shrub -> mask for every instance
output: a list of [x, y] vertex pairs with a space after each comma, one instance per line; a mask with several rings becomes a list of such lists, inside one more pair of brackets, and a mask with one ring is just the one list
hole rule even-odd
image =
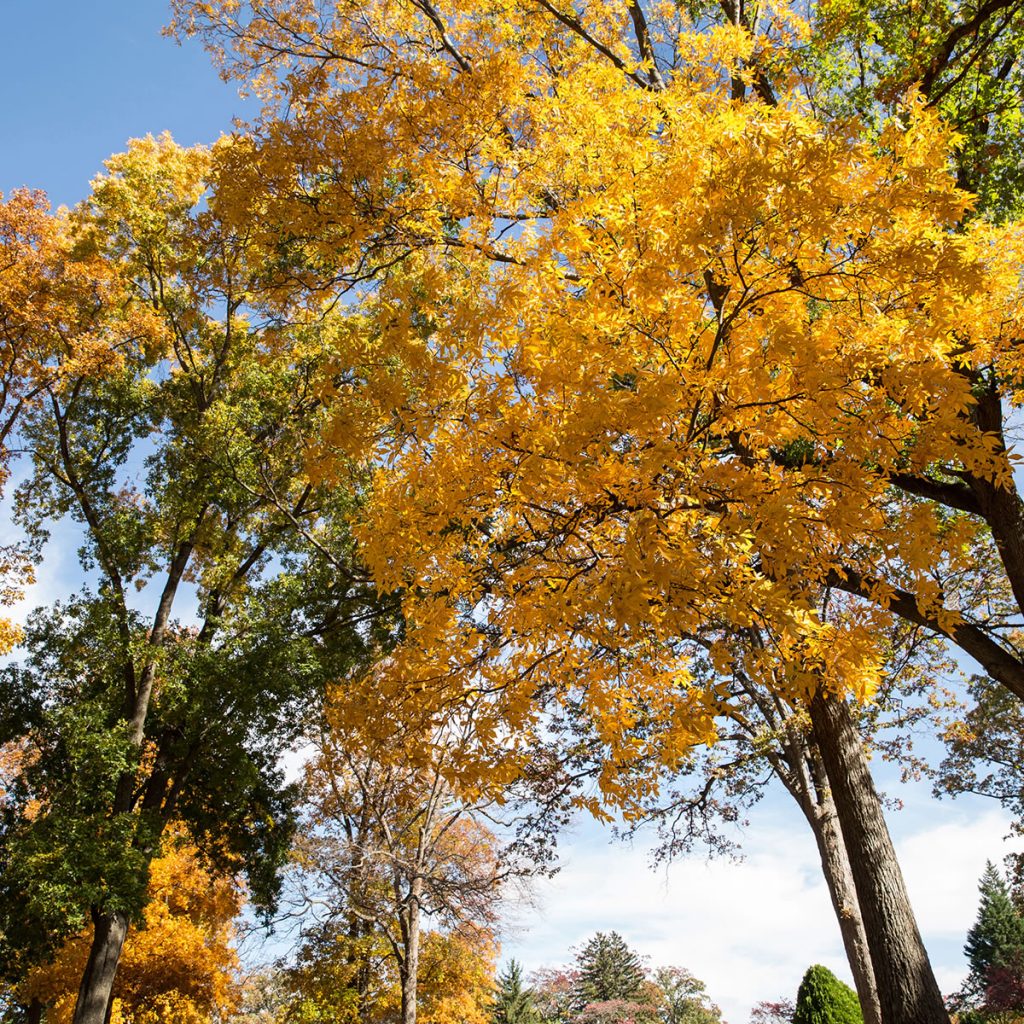
[[806, 972], [798, 990], [796, 1008], [793, 1018], [793, 1024], [863, 1024], [863, 1018], [856, 993], [823, 965], [813, 965]]

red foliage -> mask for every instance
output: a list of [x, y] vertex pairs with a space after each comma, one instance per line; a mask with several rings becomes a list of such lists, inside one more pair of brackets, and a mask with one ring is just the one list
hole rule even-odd
[[795, 1005], [793, 1001], [786, 999], [773, 1002], [763, 1001], [755, 1005], [752, 1009], [749, 1024], [790, 1024], [795, 1013]]

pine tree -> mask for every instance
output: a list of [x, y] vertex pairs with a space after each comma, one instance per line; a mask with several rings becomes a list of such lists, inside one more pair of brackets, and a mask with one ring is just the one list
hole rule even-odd
[[587, 1004], [612, 1000], [633, 1000], [639, 995], [645, 979], [645, 972], [641, 959], [615, 931], [606, 934], [599, 932], [587, 943], [577, 956], [576, 963], [580, 975], [576, 988], [577, 1003], [581, 1007]]
[[498, 975], [495, 994], [490, 1010], [491, 1021], [495, 1024], [538, 1024], [540, 1015], [534, 1003], [533, 989], [523, 986], [522, 967], [514, 958], [505, 970]]
[[980, 901], [977, 919], [969, 931], [964, 949], [971, 969], [967, 984], [972, 991], [980, 992], [984, 989], [990, 970], [994, 967], [1003, 967], [1014, 961], [1019, 961], [1024, 953], [1024, 920], [1013, 904], [1006, 882], [992, 863], [988, 862], [979, 882]]
[[806, 972], [798, 990], [796, 1008], [793, 1018], [793, 1024], [863, 1024], [863, 1018], [856, 993], [823, 965], [812, 965]]

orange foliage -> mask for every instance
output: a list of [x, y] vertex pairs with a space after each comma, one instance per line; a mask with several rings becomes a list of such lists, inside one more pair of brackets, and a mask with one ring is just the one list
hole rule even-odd
[[425, 934], [420, 955], [418, 1024], [486, 1024], [491, 1019], [488, 1008], [493, 992], [498, 946], [491, 931], [485, 928], [464, 925], [449, 933], [432, 931]]
[[[123, 949], [115, 991], [113, 1024], [208, 1024], [235, 1009], [241, 996], [236, 981], [238, 958], [232, 944], [234, 936], [233, 921], [241, 908], [242, 896], [235, 882], [209, 875], [193, 846], [179, 835], [170, 841], [167, 851], [150, 865], [149, 897], [142, 926], [131, 930]], [[72, 1018], [76, 996], [91, 942], [88, 930], [68, 941], [54, 963], [33, 970], [19, 992], [24, 1003], [36, 997], [47, 1007], [47, 1021], [53, 1024], [68, 1024]]]
[[[160, 336], [153, 314], [142, 305], [129, 303], [128, 280], [114, 261], [101, 252], [84, 211], [51, 210], [42, 192], [20, 189], [0, 198], [0, 494], [9, 473], [7, 445], [24, 412], [66, 381], [85, 374], [105, 373], [116, 367], [127, 349], [140, 342], [151, 343]], [[11, 603], [33, 578], [32, 566], [15, 546], [0, 544], [0, 607]], [[21, 630], [8, 620], [0, 616], [0, 654], [6, 653], [21, 639]]]
[[[690, 21], [678, 4], [376, 1], [356, 5], [287, 0], [175, 0], [181, 30], [203, 34], [226, 68], [269, 99], [253, 137], [223, 149], [216, 209], [243, 222], [256, 211], [255, 242], [278, 254], [288, 238], [289, 285], [314, 298], [377, 273], [357, 309], [379, 366], [403, 366], [424, 388], [380, 393], [394, 404], [392, 444], [358, 452], [377, 468], [359, 539], [380, 588], [403, 597], [407, 637], [367, 688], [374, 722], [422, 724], [470, 704], [481, 739], [477, 776], [500, 788], [523, 767], [522, 756], [543, 712], [538, 696], [581, 704], [607, 754], [602, 795], [624, 804], [631, 794], [618, 769], [644, 758], [676, 766], [690, 746], [713, 741], [725, 695], [694, 680], [677, 642], [710, 621], [769, 630], [774, 648], [748, 665], [784, 700], [802, 702], [820, 685], [867, 699], [882, 678], [881, 632], [898, 586], [910, 593], [911, 614], [950, 635], [973, 598], [956, 591], [986, 540], [981, 521], [892, 491], [906, 480], [910, 495], [953, 491], [953, 511], [965, 504], [961, 484], [993, 505], [1012, 483], [1013, 458], [977, 409], [987, 387], [1015, 405], [1024, 401], [1022, 228], [969, 221], [973, 203], [949, 170], [958, 139], [917, 94], [879, 128], [816, 119], [792, 60], [809, 33], [796, 4], [778, 3], [752, 28]], [[351, 412], [338, 388], [324, 391], [340, 425], [313, 455], [314, 472], [333, 473]], [[821, 587], [850, 587], [874, 608], [825, 623], [814, 610]], [[749, 92], [757, 67], [773, 69], [771, 103]]]

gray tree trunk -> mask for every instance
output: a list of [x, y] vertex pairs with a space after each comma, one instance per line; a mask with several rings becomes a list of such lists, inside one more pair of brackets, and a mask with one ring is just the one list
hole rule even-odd
[[805, 812], [814, 834], [821, 861], [823, 872], [840, 929], [844, 947], [853, 977], [865, 1024], [882, 1024], [878, 995], [868, 943], [851, 869], [844, 845], [834, 804], [830, 796], [826, 794], [819, 804]]
[[845, 701], [819, 693], [809, 705], [815, 739], [826, 771], [861, 910], [876, 983], [882, 1024], [949, 1024], [949, 1019], [914, 917], [860, 739]]
[[422, 878], [417, 877], [412, 880], [411, 889], [406, 911], [407, 916], [405, 934], [405, 968], [402, 980], [402, 1024], [416, 1024], [417, 1012], [417, 994], [420, 934], [421, 903], [423, 884]]
[[109, 1024], [113, 999], [115, 977], [120, 956], [128, 929], [128, 920], [125, 914], [117, 913], [103, 914], [95, 909], [92, 914], [94, 926], [94, 934], [89, 956], [79, 990], [72, 1024]]

